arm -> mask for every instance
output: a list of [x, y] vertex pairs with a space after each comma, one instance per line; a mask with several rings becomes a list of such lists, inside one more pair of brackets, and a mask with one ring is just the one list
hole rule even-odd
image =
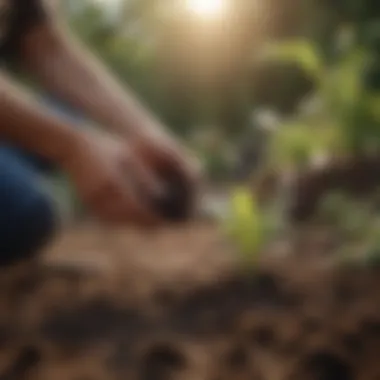
[[33, 74], [49, 89], [83, 111], [94, 120], [105, 126], [120, 135], [135, 136], [143, 133], [149, 129], [149, 133], [158, 132], [158, 128], [150, 128], [159, 124], [143, 107], [131, 93], [122, 88], [101, 63], [76, 40], [57, 22], [49, 22], [37, 26], [23, 41], [21, 47], [22, 57], [29, 70]]
[[121, 137], [125, 137], [130, 141], [134, 155], [147, 167], [156, 181], [174, 188], [177, 193], [185, 193], [184, 197], [188, 198], [181, 207], [188, 212], [192, 207], [195, 199], [199, 167], [198, 163], [163, 129], [159, 121], [154, 118], [138, 101], [129, 90], [122, 88], [99, 61], [77, 41], [73, 38], [57, 20], [48, 17], [42, 22], [35, 24], [21, 40], [19, 52], [22, 56], [22, 60], [33, 74], [49, 89], [81, 110], [100, 124], [107, 127]]
[[0, 141], [8, 141], [25, 149], [39, 154], [58, 164], [62, 164], [66, 157], [70, 149], [76, 142], [81, 133], [75, 128], [70, 127], [65, 123], [54, 117], [41, 108], [24, 92], [17, 87], [4, 75], [0, 73]]
[[13, 85], [5, 76], [0, 74], [0, 141], [8, 141], [27, 150], [40, 154], [60, 166], [72, 179], [81, 198], [92, 210], [99, 217], [104, 221], [112, 223], [132, 223], [145, 226], [157, 223], [158, 219], [147, 205], [144, 196], [148, 199], [155, 194], [155, 183], [143, 164], [134, 156], [127, 145], [117, 140], [104, 136], [86, 132], [62, 122], [34, 103], [32, 99]]

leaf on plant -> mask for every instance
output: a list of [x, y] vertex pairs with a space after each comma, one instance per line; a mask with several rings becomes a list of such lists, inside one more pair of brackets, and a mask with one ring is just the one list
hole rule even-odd
[[230, 214], [227, 223], [227, 228], [228, 232], [232, 237], [237, 245], [240, 253], [246, 258], [255, 258], [262, 242], [263, 230], [262, 222], [259, 208], [250, 191], [244, 188], [239, 188], [232, 192], [230, 207]]
[[378, 94], [369, 96], [368, 99], [368, 105], [369, 111], [371, 115], [376, 122], [380, 122], [380, 93]]
[[319, 80], [322, 74], [323, 68], [322, 60], [317, 51], [312, 44], [306, 40], [301, 39], [277, 44], [270, 44], [264, 50], [262, 57], [263, 59], [278, 60], [288, 62], [294, 62], [298, 64], [309, 74], [315, 79]]

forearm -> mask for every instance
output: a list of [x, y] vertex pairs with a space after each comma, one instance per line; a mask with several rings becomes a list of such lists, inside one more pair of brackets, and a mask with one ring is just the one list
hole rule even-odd
[[[153, 118], [128, 89], [122, 88], [104, 66], [74, 39], [57, 28], [51, 27], [47, 30], [37, 30], [30, 38], [37, 42], [31, 43], [26, 43], [24, 51], [29, 68], [43, 83], [50, 90], [81, 110], [95, 121], [119, 134], [135, 135], [140, 133], [150, 125], [157, 124]], [[33, 50], [29, 51], [28, 46]]]
[[31, 96], [17, 87], [4, 75], [0, 73], [0, 141], [6, 141], [38, 154], [58, 164], [63, 162], [70, 146], [75, 142], [79, 134], [76, 130], [48, 113], [36, 104]]

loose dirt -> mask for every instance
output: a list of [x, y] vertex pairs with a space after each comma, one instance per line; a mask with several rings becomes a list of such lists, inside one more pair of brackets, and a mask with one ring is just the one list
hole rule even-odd
[[380, 291], [380, 274], [377, 268], [332, 267], [324, 255], [312, 254], [313, 249], [305, 245], [302, 251], [289, 257], [268, 256], [253, 272], [238, 265], [233, 249], [214, 226], [199, 225], [191, 227], [145, 234], [129, 231], [106, 231], [94, 226], [86, 226], [65, 232], [41, 259], [39, 263], [26, 263], [0, 275], [0, 380], [28, 379], [49, 380], [187, 379], [218, 380], [230, 379], [271, 380], [320, 380], [380, 379]]

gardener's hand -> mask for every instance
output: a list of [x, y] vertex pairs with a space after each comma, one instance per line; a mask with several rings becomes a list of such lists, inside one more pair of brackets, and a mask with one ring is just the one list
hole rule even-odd
[[158, 224], [160, 220], [149, 203], [152, 198], [159, 196], [160, 186], [148, 168], [138, 157], [133, 150], [126, 142], [93, 132], [89, 133], [81, 133], [69, 150], [62, 165], [73, 181], [79, 194], [84, 202], [98, 218], [109, 223], [129, 223], [141, 226], [150, 226]]
[[[198, 191], [200, 179], [201, 167], [197, 159], [190, 154], [183, 146], [168, 134], [163, 133], [159, 127], [150, 133], [146, 133], [139, 137], [129, 139], [130, 144], [132, 145], [140, 160], [155, 174], [156, 178], [161, 179], [162, 191], [169, 190], [165, 185], [173, 185], [178, 188], [174, 190], [178, 195], [167, 193], [168, 196], [177, 197], [177, 205], [170, 206], [170, 199], [166, 206], [168, 208], [173, 207], [179, 210], [166, 210], [166, 214], [168, 213], [181, 214], [185, 217], [189, 217], [195, 210], [196, 204], [198, 197]], [[184, 209], [180, 210], [181, 206]]]

